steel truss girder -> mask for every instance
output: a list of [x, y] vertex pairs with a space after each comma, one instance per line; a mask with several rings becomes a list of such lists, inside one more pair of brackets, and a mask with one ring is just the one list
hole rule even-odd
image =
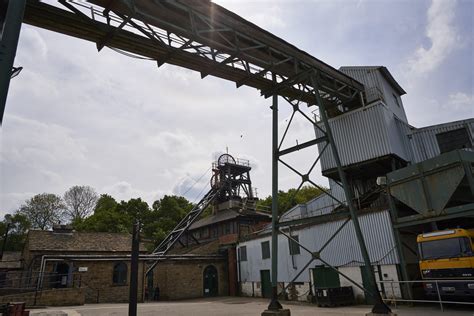
[[[156, 60], [160, 65], [166, 62], [198, 71], [204, 76], [212, 75], [236, 82], [237, 88], [244, 84], [266, 92], [278, 89], [281, 96], [299, 100], [310, 105], [315, 103], [311, 85], [306, 74], [317, 69], [322, 83], [320, 89], [328, 104], [335, 106], [351, 101], [358, 100], [355, 96], [364, 89], [362, 85], [323, 63], [298, 50], [294, 53], [287, 53], [284, 48], [293, 47], [281, 40], [277, 41], [264, 33], [262, 39], [247, 32], [248, 26], [243, 26], [234, 21], [226, 23], [223, 14], [230, 14], [226, 10], [212, 3], [211, 7], [218, 8], [219, 17], [213, 20], [205, 12], [205, 8], [197, 2], [189, 1], [163, 1], [135, 0], [135, 7], [128, 1], [89, 0], [92, 5], [87, 6], [82, 2], [67, 1], [67, 10], [33, 0], [28, 0], [24, 21], [30, 24], [95, 42], [100, 49], [104, 45]], [[275, 75], [277, 86], [271, 79]], [[300, 80], [287, 80], [296, 77]]]

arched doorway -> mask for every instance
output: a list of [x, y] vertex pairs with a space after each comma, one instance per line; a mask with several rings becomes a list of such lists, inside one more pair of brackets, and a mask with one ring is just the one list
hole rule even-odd
[[58, 288], [64, 288], [68, 286], [69, 269], [69, 265], [67, 263], [61, 262], [56, 265], [55, 271], [56, 273], [55, 284], [53, 284], [53, 287]]
[[217, 296], [218, 294], [218, 274], [217, 270], [214, 266], [210, 265], [204, 269], [203, 278], [203, 288], [204, 296], [208, 297], [211, 296]]

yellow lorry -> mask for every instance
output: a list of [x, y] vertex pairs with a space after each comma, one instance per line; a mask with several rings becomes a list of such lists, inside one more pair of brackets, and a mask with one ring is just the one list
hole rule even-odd
[[474, 229], [458, 229], [441, 230], [418, 235], [417, 240], [420, 259], [419, 263], [421, 275], [424, 280], [457, 280], [453, 282], [428, 282], [424, 283], [424, 287], [425, 293], [429, 296], [438, 296], [438, 289], [442, 299], [458, 299], [474, 301]]

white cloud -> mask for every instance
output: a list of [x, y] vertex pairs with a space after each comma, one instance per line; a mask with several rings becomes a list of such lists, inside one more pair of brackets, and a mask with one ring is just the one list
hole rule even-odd
[[160, 190], [152, 191], [147, 191], [138, 189], [128, 182], [126, 181], [120, 181], [104, 187], [99, 191], [102, 193], [108, 194], [115, 198], [117, 201], [128, 200], [134, 198], [140, 198], [145, 201], [151, 206], [153, 202], [160, 198], [165, 194], [171, 192], [158, 191]]
[[215, 1], [212, 1], [244, 17], [251, 22], [265, 29], [280, 29], [286, 27], [285, 18], [285, 12], [281, 5], [283, 1], [256, 1], [228, 0], [219, 0]]
[[463, 111], [470, 112], [472, 116], [473, 114], [474, 116], [474, 95], [472, 94], [468, 94], [461, 92], [456, 92], [458, 93], [450, 94], [448, 100], [448, 101], [445, 106], [445, 108], [456, 112]]
[[448, 1], [444, 0], [433, 0], [427, 14], [427, 18], [426, 35], [432, 45], [428, 48], [420, 45], [408, 62], [409, 69], [412, 75], [423, 75], [437, 68], [446, 58], [452, 51], [456, 49], [459, 44], [458, 37], [454, 24], [456, 1], [452, 0]]
[[44, 60], [46, 57], [48, 52], [48, 48], [46, 43], [43, 37], [40, 32], [36, 29], [32, 28], [22, 28], [21, 35], [25, 44], [22, 50], [18, 51], [18, 56], [20, 59], [27, 60], [31, 61], [40, 59]]

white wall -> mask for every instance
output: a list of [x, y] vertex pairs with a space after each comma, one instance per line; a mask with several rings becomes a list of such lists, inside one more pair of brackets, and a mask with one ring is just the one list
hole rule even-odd
[[[365, 214], [359, 217], [362, 232], [365, 239], [371, 261], [377, 264], [398, 264], [389, 211], [383, 211], [374, 213]], [[363, 261], [352, 222], [350, 220], [340, 232], [323, 251], [321, 255], [324, 260], [335, 266], [360, 266]], [[245, 245], [247, 249], [247, 261], [240, 262], [240, 273], [241, 281], [260, 281], [260, 270], [271, 270], [271, 259], [261, 260], [261, 242], [270, 241], [272, 236], [263, 237], [239, 243], [238, 248]], [[288, 239], [284, 235], [279, 235], [278, 242], [278, 282], [289, 282], [299, 273], [301, 268], [310, 260], [311, 255], [300, 247], [300, 254], [292, 256], [289, 253]], [[300, 243], [310, 250], [318, 251], [342, 224], [345, 220], [339, 220], [315, 225], [292, 232], [299, 237]], [[310, 282], [309, 268], [296, 279], [296, 282]], [[323, 264], [319, 261], [315, 260], [308, 268]]]
[[[361, 285], [362, 285], [362, 276], [360, 267], [341, 267], [340, 266], [339, 271], [357, 283]], [[364, 301], [365, 297], [364, 292], [363, 290], [353, 285], [352, 282], [347, 279], [341, 275], [340, 278], [340, 283], [342, 287], [346, 286], [350, 286], [353, 288], [354, 296], [356, 300], [356, 301], [360, 302]]]
[[[380, 82], [382, 86], [385, 102], [389, 109], [400, 119], [406, 122], [407, 122], [407, 117], [404, 108], [402, 100], [400, 95], [399, 95], [382, 75], [379, 71], [378, 74], [380, 77]], [[393, 96], [394, 95], [397, 97], [399, 105], [397, 105]]]
[[254, 289], [254, 282], [240, 282], [241, 292], [242, 296], [246, 296], [251, 297], [255, 296]]
[[[308, 301], [308, 296], [310, 292], [310, 285], [315, 283], [312, 276], [308, 277], [312, 281], [310, 281], [294, 285], [294, 291], [293, 293], [289, 287], [286, 292], [290, 300]], [[382, 266], [375, 267], [376, 273], [375, 272], [376, 281], [379, 282], [380, 278], [378, 271], [380, 267], [383, 281], [399, 281], [397, 269], [397, 265], [380, 265]], [[261, 285], [260, 281], [247, 281], [245, 282], [240, 282], [242, 296], [255, 297], [261, 297]], [[381, 291], [383, 286], [386, 298], [401, 298], [401, 292], [400, 285], [396, 283], [378, 283], [379, 290]], [[362, 286], [362, 278], [361, 267], [357, 266], [352, 267], [339, 267], [338, 270], [345, 275]], [[356, 286], [346, 278], [340, 275], [340, 282], [341, 286], [351, 286], [353, 290], [356, 301], [362, 304], [365, 300], [365, 294], [363, 290]], [[289, 283], [285, 281], [284, 286], [288, 286]]]
[[[381, 267], [382, 277], [383, 281], [399, 281], [399, 279], [397, 270], [397, 266], [393, 265], [384, 265], [382, 266]], [[401, 298], [402, 296], [400, 286], [400, 284], [396, 283], [384, 283], [384, 287], [385, 293], [387, 298]]]

